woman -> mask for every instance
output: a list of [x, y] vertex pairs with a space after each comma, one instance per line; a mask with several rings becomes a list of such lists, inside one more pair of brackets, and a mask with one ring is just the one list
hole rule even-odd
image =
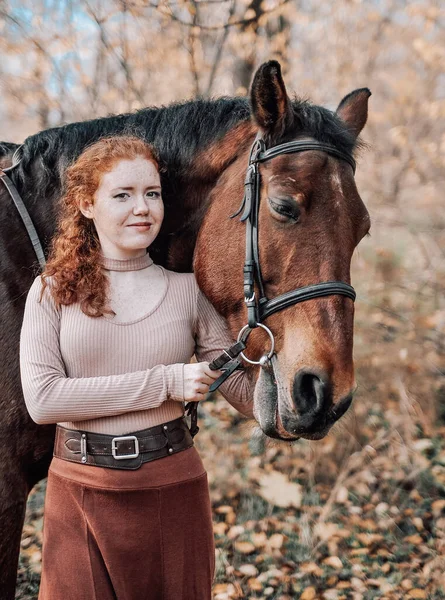
[[[158, 234], [164, 215], [158, 164], [151, 147], [135, 136], [103, 138], [86, 149], [67, 171], [58, 232], [44, 273], [35, 279], [27, 298], [20, 345], [21, 377], [26, 406], [35, 423], [57, 423], [54, 455], [49, 471], [46, 499], [40, 600], [82, 599], [87, 600], [210, 600], [214, 568], [214, 547], [207, 476], [184, 419], [184, 402], [203, 401], [210, 385], [222, 372], [209, 370], [209, 362], [233, 342], [225, 322], [200, 291], [193, 274], [178, 274], [154, 264], [147, 250]], [[239, 370], [219, 388], [228, 401], [246, 416], [252, 416], [253, 382], [247, 374]], [[195, 353], [199, 363], [188, 364]]]

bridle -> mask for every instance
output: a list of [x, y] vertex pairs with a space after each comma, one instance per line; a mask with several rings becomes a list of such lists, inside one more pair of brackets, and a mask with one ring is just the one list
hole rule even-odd
[[[356, 295], [354, 288], [349, 284], [339, 281], [327, 281], [306, 286], [286, 292], [272, 299], [267, 298], [260, 265], [259, 253], [258, 221], [261, 193], [261, 180], [259, 165], [280, 155], [314, 150], [324, 152], [349, 164], [355, 173], [356, 163], [353, 157], [330, 144], [311, 140], [297, 140], [274, 146], [268, 149], [262, 137], [258, 134], [251, 148], [244, 187], [244, 195], [240, 208], [229, 218], [233, 218], [241, 214], [240, 221], [246, 223], [246, 251], [244, 267], [244, 299], [247, 309], [247, 324], [241, 329], [237, 341], [245, 342], [253, 329], [259, 327], [263, 329], [268, 333], [271, 343], [271, 350], [258, 361], [253, 361], [240, 352], [240, 356], [251, 364], [267, 365], [274, 352], [274, 337], [271, 331], [263, 322], [269, 316], [288, 307], [311, 299], [333, 295], [343, 295], [355, 301]], [[256, 282], [259, 292], [259, 298], [257, 299], [255, 288]]]

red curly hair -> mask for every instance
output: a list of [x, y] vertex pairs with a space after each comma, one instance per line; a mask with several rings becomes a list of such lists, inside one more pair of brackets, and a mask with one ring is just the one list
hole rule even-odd
[[93, 220], [84, 216], [79, 207], [81, 199], [94, 202], [94, 195], [100, 184], [102, 176], [113, 168], [118, 161], [135, 159], [141, 157], [153, 162], [159, 170], [159, 163], [153, 148], [139, 137], [126, 135], [105, 137], [86, 148], [72, 165], [67, 168], [65, 176], [65, 190], [59, 204], [59, 216], [57, 234], [53, 239], [49, 257], [42, 275], [42, 295], [47, 285], [57, 306], [68, 305], [79, 302], [81, 310], [88, 316], [95, 317], [115, 313], [107, 305], [107, 299], [109, 281], [101, 266], [101, 246]]

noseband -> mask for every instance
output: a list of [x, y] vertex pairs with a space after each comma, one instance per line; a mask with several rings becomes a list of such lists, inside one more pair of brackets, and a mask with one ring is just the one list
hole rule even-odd
[[[294, 141], [274, 146], [266, 150], [266, 144], [259, 133], [251, 148], [248, 167], [244, 184], [245, 190], [240, 209], [229, 218], [233, 218], [241, 214], [240, 221], [246, 223], [246, 252], [244, 268], [244, 299], [247, 309], [247, 325], [242, 328], [238, 337], [238, 341], [246, 341], [252, 329], [260, 327], [268, 333], [271, 340], [271, 350], [258, 361], [253, 361], [247, 358], [244, 354], [240, 353], [243, 359], [252, 364], [259, 364], [266, 367], [274, 351], [274, 338], [271, 330], [262, 323], [265, 319], [276, 312], [299, 303], [316, 298], [334, 295], [343, 295], [354, 301], [356, 297], [355, 289], [349, 284], [339, 281], [330, 281], [309, 285], [286, 292], [272, 299], [267, 298], [260, 265], [259, 254], [258, 222], [261, 192], [261, 178], [259, 170], [259, 164], [281, 155], [315, 150], [324, 152], [349, 164], [355, 174], [356, 166], [355, 161], [351, 155], [341, 151], [330, 144], [314, 141]], [[259, 298], [257, 299], [255, 288], [256, 282], [259, 292]]]

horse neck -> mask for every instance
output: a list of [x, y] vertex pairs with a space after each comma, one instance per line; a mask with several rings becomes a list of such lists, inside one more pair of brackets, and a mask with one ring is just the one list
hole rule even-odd
[[[149, 109], [128, 117], [125, 121], [130, 129], [133, 125], [144, 129], [145, 138], [158, 149], [162, 162], [168, 166], [163, 178], [163, 194], [166, 207], [163, 231], [152, 247], [159, 263], [177, 270], [191, 270], [193, 253], [197, 235], [209, 204], [209, 194], [228, 166], [247, 150], [254, 133], [254, 128], [250, 121], [247, 103], [241, 99], [225, 99], [204, 103], [197, 101], [156, 109]], [[41, 132], [25, 141], [25, 160], [10, 174], [29, 212], [45, 250], [55, 232], [56, 220], [56, 203], [61, 193], [60, 175], [73, 156], [80, 154], [85, 139], [92, 141], [96, 136], [122, 133], [122, 118], [109, 117], [89, 122], [68, 125], [71, 134], [63, 127]], [[170, 250], [172, 245], [178, 247], [178, 238], [183, 249], [183, 259], [178, 251], [173, 258]], [[66, 141], [70, 136], [74, 139], [74, 146]], [[77, 128], [77, 137], [72, 135], [73, 128]], [[52, 155], [45, 150], [53, 147]], [[199, 128], [196, 122], [199, 116]]]
[[163, 231], [153, 246], [155, 260], [171, 269], [179, 271], [191, 271], [194, 251], [198, 234], [207, 211], [211, 202], [211, 192], [228, 167], [238, 160], [245, 158], [246, 168], [249, 149], [255, 135], [255, 126], [248, 120], [239, 123], [226, 133], [222, 138], [211, 143], [197, 154], [181, 180], [176, 179], [175, 183], [180, 194], [176, 195], [163, 192], [166, 207]]

